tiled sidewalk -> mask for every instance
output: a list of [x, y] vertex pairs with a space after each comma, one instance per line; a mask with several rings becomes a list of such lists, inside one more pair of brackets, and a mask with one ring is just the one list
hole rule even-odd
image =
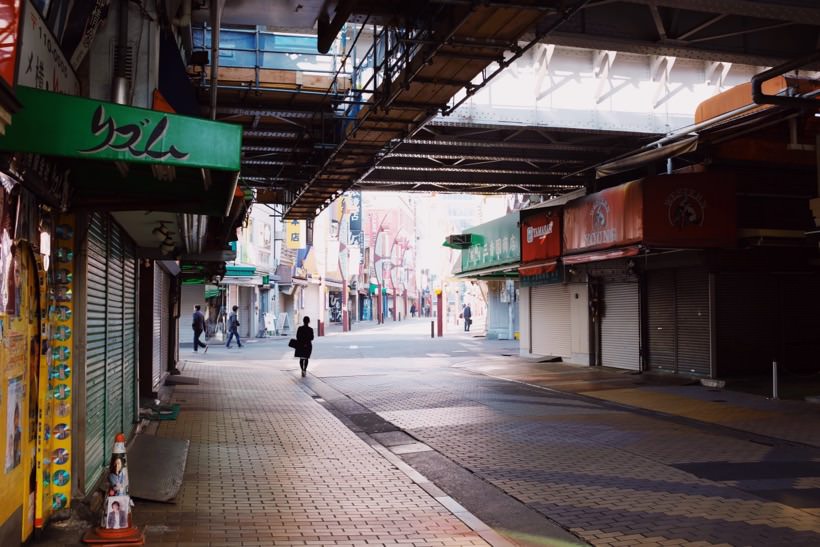
[[561, 363], [541, 363], [515, 357], [493, 357], [460, 364], [460, 366], [492, 376], [545, 387], [558, 391], [578, 394], [627, 406], [722, 426], [754, 434], [820, 447], [820, 405], [801, 401], [774, 400], [730, 390], [715, 390], [693, 384], [692, 380], [684, 377], [653, 375], [636, 375], [626, 371]]
[[134, 510], [137, 524], [146, 526], [147, 544], [159, 546], [381, 545], [400, 546], [461, 546], [486, 545], [483, 539], [364, 442], [300, 388], [294, 375], [277, 370], [275, 362], [187, 362], [183, 374], [200, 378], [200, 385], [176, 386], [173, 399], [184, 407], [177, 421], [162, 422], [157, 432], [158, 436], [192, 440], [182, 489], [175, 505], [139, 502]]

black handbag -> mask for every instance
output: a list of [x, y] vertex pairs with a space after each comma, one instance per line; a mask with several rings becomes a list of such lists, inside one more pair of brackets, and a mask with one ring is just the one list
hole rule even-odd
[[292, 348], [297, 348], [298, 344], [298, 341], [295, 339], [290, 339], [288, 343], [288, 346]]

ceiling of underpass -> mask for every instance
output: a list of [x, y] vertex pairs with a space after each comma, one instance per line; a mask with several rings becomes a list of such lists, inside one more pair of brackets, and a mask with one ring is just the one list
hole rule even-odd
[[[499, 65], [510, 63], [529, 45], [540, 42], [595, 49], [771, 66], [812, 53], [820, 47], [820, 4], [814, 0], [624, 0], [552, 1], [526, 0], [475, 2], [469, 0], [294, 2], [280, 5], [273, 22], [261, 2], [225, 1], [224, 25], [272, 25], [278, 31], [306, 32], [306, 21], [324, 21], [317, 25], [320, 45], [344, 23], [394, 25], [395, 64], [383, 69], [387, 75], [371, 93], [350, 94], [351, 82], [329, 77], [286, 84], [234, 81], [220, 77], [216, 119], [244, 124], [242, 174], [244, 185], [261, 189], [264, 201], [284, 203], [287, 218], [311, 218], [342, 192], [354, 187], [368, 190], [558, 194], [591, 184], [594, 170], [589, 167], [655, 140], [657, 134], [582, 131], [547, 127], [482, 125], [449, 123], [439, 114], [452, 108], [452, 97], [472, 94]], [[209, 103], [209, 85], [206, 78], [194, 77], [202, 106]], [[207, 9], [194, 10], [194, 20], [207, 20]], [[348, 41], [356, 34], [348, 28]]]

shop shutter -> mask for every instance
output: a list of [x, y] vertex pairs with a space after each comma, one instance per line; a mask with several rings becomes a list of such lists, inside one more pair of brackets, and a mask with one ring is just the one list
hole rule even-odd
[[648, 347], [648, 364], [651, 369], [673, 372], [677, 372], [676, 343], [675, 277], [673, 270], [648, 271], [647, 280], [647, 325]]
[[715, 313], [716, 331], [716, 352], [715, 375], [720, 378], [735, 375], [762, 374], [771, 372], [771, 363], [777, 353], [777, 333], [779, 329], [777, 303], [777, 284], [774, 276], [760, 273], [719, 273], [716, 278], [716, 308]]
[[163, 297], [163, 290], [162, 277], [164, 273], [159, 266], [155, 265], [153, 270], [154, 274], [153, 291], [153, 303], [152, 310], [153, 314], [152, 329], [152, 387], [156, 391], [159, 386], [162, 370], [162, 325], [163, 325], [161, 304]]
[[522, 287], [520, 291], [519, 308], [521, 310], [520, 319], [521, 324], [519, 346], [522, 353], [532, 353], [531, 336], [531, 321], [532, 311], [531, 302], [532, 300], [531, 295], [533, 287]]
[[124, 431], [122, 412], [123, 402], [123, 283], [123, 259], [122, 234], [119, 227], [112, 223], [110, 229], [109, 252], [107, 278], [107, 325], [106, 334], [107, 340], [106, 371], [106, 439], [113, 439], [116, 434]]
[[160, 304], [161, 314], [161, 351], [160, 368], [161, 374], [165, 374], [169, 369], [168, 363], [169, 357], [170, 317], [170, 275], [160, 268], [157, 268], [160, 270], [162, 285], [162, 295]]
[[123, 392], [123, 415], [126, 420], [127, 424], [135, 423], [137, 415], [136, 394], [137, 384], [136, 374], [137, 366], [136, 362], [137, 356], [136, 348], [137, 340], [137, 268], [136, 247], [132, 242], [126, 242], [124, 247], [123, 296], [123, 376], [126, 387]]
[[571, 320], [569, 286], [564, 284], [544, 285], [532, 287], [531, 300], [532, 309], [531, 320], [531, 327], [532, 353], [539, 355], [568, 357], [572, 354], [571, 337]]
[[99, 478], [108, 462], [111, 445], [116, 434], [121, 432], [129, 434], [136, 417], [135, 399], [136, 317], [136, 269], [135, 246], [118, 225], [105, 215], [95, 213], [89, 218], [86, 274], [86, 392], [85, 489], [87, 493]]
[[780, 350], [777, 357], [779, 365], [784, 372], [808, 373], [816, 369], [817, 355], [820, 355], [820, 313], [820, 275], [799, 273], [801, 274], [781, 274], [778, 278], [780, 292], [781, 320], [779, 321], [781, 336]]
[[706, 270], [698, 268], [689, 268], [675, 271], [676, 290], [677, 342], [677, 369], [679, 373], [707, 376], [711, 376], [710, 306], [708, 275]]
[[601, 323], [601, 358], [603, 366], [633, 370], [640, 370], [639, 348], [640, 344], [639, 287], [637, 283], [607, 283], [603, 286], [604, 308]]
[[89, 220], [87, 243], [86, 288], [86, 346], [85, 367], [86, 389], [85, 460], [85, 491], [88, 492], [99, 476], [105, 463], [105, 444], [106, 371], [107, 277], [107, 254], [108, 226], [107, 219], [98, 213], [93, 213]]

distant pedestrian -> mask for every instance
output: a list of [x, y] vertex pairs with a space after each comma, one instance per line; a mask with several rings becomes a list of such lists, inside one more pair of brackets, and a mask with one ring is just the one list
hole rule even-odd
[[226, 345], [227, 348], [230, 348], [233, 337], [235, 336], [238, 347], [242, 347], [241, 341], [238, 332], [238, 328], [240, 324], [237, 316], [238, 306], [233, 306], [232, 311], [229, 315], [228, 320], [228, 330], [229, 334], [228, 339]]
[[413, 302], [410, 309], [411, 317], [414, 318], [416, 314], [416, 307], [414, 303]]
[[462, 314], [464, 321], [464, 328], [465, 332], [469, 332], [471, 323], [471, 315], [472, 315], [470, 306], [465, 303]]
[[308, 326], [310, 322], [310, 318], [306, 316], [303, 320], [303, 326], [300, 326], [297, 330], [296, 337], [297, 343], [294, 356], [300, 358], [300, 365], [302, 378], [306, 376], [306, 372], [308, 365], [308, 361], [312, 352], [312, 341], [314, 338], [314, 333], [312, 328]]
[[206, 353], [209, 347], [199, 339], [202, 333], [205, 329], [205, 319], [204, 314], [200, 311], [201, 309], [200, 305], [195, 305], [195, 310], [193, 314], [192, 326], [194, 333], [194, 351], [197, 352], [199, 347], [203, 347]]

